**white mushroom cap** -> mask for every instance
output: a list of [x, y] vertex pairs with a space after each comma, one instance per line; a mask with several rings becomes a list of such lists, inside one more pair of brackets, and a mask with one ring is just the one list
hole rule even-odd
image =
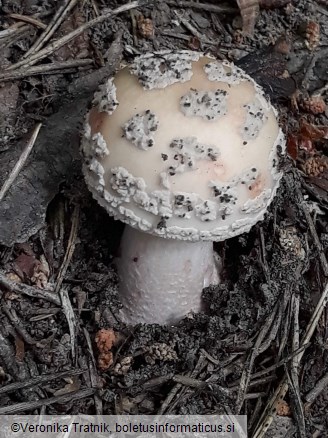
[[158, 236], [194, 241], [202, 239], [220, 241], [247, 231], [262, 218], [278, 187], [281, 174], [278, 168], [279, 157], [285, 148], [285, 140], [276, 118], [276, 113], [260, 87], [244, 72], [232, 64], [221, 62], [199, 53], [184, 51], [179, 53], [162, 53], [143, 56], [136, 59], [133, 64], [120, 70], [114, 79], [108, 80], [95, 95], [94, 106], [87, 117], [82, 148], [85, 159], [84, 172], [87, 183], [95, 199], [114, 217], [136, 228]]

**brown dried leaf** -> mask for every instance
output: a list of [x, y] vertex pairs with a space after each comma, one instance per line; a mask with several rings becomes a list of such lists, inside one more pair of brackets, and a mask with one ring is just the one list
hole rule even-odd
[[40, 288], [46, 288], [48, 283], [50, 272], [48, 264], [44, 256], [42, 254], [39, 261], [37, 258], [32, 249], [26, 244], [23, 244], [18, 246], [22, 251], [16, 258], [13, 263], [13, 270], [23, 281], [28, 280], [33, 284]]
[[325, 139], [328, 139], [328, 126], [317, 126], [312, 124], [308, 122], [304, 119], [301, 119], [299, 127], [299, 131], [296, 133], [289, 134], [287, 140], [287, 151], [291, 158], [296, 159], [298, 156], [298, 152], [300, 149], [305, 151], [312, 155], [314, 154], [315, 150], [314, 142]]
[[293, 134], [289, 134], [288, 138], [287, 139], [287, 152], [290, 157], [295, 160], [297, 159], [298, 155], [298, 138], [297, 136]]
[[328, 139], [328, 126], [319, 126], [313, 125], [309, 123], [305, 120], [301, 118], [300, 127], [300, 135], [302, 138], [306, 138], [315, 141], [324, 139]]
[[24, 280], [28, 279], [30, 280], [33, 274], [35, 265], [37, 262], [36, 255], [30, 252], [29, 253], [24, 251], [25, 252], [23, 252], [17, 256], [13, 263], [13, 269], [16, 274], [24, 281]]

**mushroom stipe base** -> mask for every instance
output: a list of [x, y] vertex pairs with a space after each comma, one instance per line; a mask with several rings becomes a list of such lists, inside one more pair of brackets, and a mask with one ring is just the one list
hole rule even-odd
[[213, 243], [206, 241], [195, 242], [166, 239], [150, 235], [126, 225], [121, 241], [120, 256], [117, 261], [118, 271], [120, 279], [119, 293], [123, 308], [120, 315], [121, 320], [129, 324], [144, 323], [175, 324], [190, 312], [199, 312], [202, 308], [201, 292], [203, 288], [213, 284], [217, 284], [219, 279], [213, 249]]

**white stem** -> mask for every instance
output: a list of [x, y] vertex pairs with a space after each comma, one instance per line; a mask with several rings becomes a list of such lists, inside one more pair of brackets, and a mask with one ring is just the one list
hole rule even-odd
[[120, 256], [117, 263], [120, 280], [119, 293], [123, 308], [121, 314], [122, 320], [129, 324], [144, 323], [175, 324], [188, 313], [200, 311], [202, 306], [201, 294], [203, 288], [219, 281], [215, 263], [212, 242], [205, 241], [193, 242], [160, 238], [136, 230], [126, 225], [122, 238]]

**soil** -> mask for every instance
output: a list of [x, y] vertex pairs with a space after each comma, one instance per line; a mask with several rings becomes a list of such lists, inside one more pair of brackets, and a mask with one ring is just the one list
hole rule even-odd
[[[1, 0], [0, 19], [0, 188], [10, 181], [10, 172], [19, 160], [38, 123], [43, 123], [31, 154], [17, 176], [0, 198], [0, 413], [93, 414], [208, 414], [239, 413], [247, 415], [250, 437], [266, 427], [266, 415], [272, 413], [273, 421], [264, 437], [328, 437], [328, 314], [323, 297], [327, 294], [328, 208], [328, 24], [328, 5], [326, 0], [294, 1], [262, 0], [253, 35], [245, 34], [237, 3], [220, 1], [197, 2], [179, 1], [141, 2], [135, 7], [112, 16], [89, 28], [58, 49], [50, 44], [95, 19], [126, 3], [118, 1], [88, 0], [72, 7], [50, 37], [40, 47], [50, 49], [38, 59], [33, 58], [35, 43], [60, 6], [55, 0]], [[222, 284], [203, 290], [206, 312], [188, 316], [177, 326], [139, 325], [130, 330], [118, 320], [117, 276], [114, 263], [124, 225], [111, 219], [92, 198], [83, 181], [79, 151], [79, 133], [85, 112], [99, 83], [136, 55], [163, 49], [186, 49], [207, 51], [218, 58], [235, 62], [261, 83], [279, 111], [281, 124], [288, 140], [287, 155], [282, 160], [284, 176], [280, 189], [264, 220], [252, 228], [250, 233], [214, 245], [223, 263]], [[268, 412], [274, 393], [286, 381], [289, 388]]]

